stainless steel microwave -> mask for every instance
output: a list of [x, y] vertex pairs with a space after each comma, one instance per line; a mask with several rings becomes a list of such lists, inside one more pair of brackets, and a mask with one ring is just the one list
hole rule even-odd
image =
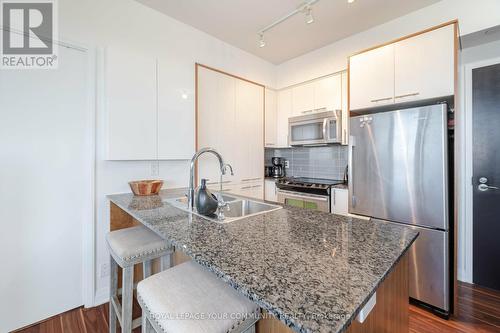
[[341, 110], [336, 110], [289, 118], [289, 144], [292, 146], [322, 145], [327, 144], [341, 143], [342, 138], [341, 135]]

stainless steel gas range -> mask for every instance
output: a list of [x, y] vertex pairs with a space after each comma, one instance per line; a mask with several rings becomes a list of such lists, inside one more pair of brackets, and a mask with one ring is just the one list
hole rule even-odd
[[286, 178], [282, 178], [276, 181], [278, 202], [292, 206], [326, 212], [330, 212], [330, 195], [331, 187], [335, 185], [345, 183], [341, 180], [335, 180], [314, 178], [296, 177]]

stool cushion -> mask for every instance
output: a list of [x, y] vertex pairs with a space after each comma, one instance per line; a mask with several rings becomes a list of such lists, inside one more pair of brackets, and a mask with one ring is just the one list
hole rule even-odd
[[167, 252], [171, 251], [168, 242], [144, 226], [137, 226], [109, 232], [106, 237], [111, 254], [117, 263], [123, 267], [129, 265], [151, 259], [161, 256]]
[[215, 275], [194, 262], [190, 261], [173, 267], [139, 282], [137, 289], [139, 302], [148, 315], [152, 323], [164, 332], [189, 333], [199, 332], [210, 333], [223, 333], [251, 326], [260, 316], [259, 307], [221, 280]]

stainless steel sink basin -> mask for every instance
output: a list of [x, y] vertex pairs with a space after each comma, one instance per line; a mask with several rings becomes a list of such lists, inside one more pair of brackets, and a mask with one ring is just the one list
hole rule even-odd
[[[219, 220], [216, 215], [210, 216], [201, 215], [194, 210], [192, 213], [208, 220], [218, 223], [227, 223], [242, 219], [244, 218], [258, 215], [277, 210], [283, 208], [280, 206], [266, 203], [230, 195], [223, 194], [223, 199], [228, 203], [228, 207], [224, 211], [225, 218], [223, 220]], [[178, 208], [188, 212], [187, 199], [186, 197], [181, 197], [179, 198], [167, 199], [166, 202]]]
[[[188, 199], [187, 196], [182, 196], [184, 197], [181, 197], [173, 199], [167, 199], [166, 202], [170, 202], [173, 200], [174, 200], [179, 203], [184, 204], [185, 204], [187, 208], [187, 203]], [[230, 202], [237, 200], [237, 198], [233, 196], [225, 195], [227, 194], [222, 194], [222, 197], [224, 201], [229, 203]]]

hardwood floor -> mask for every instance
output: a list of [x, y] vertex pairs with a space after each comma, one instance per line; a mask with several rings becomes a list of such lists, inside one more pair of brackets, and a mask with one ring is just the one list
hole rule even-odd
[[[418, 307], [410, 305], [410, 333], [467, 333], [471, 332], [484, 333], [500, 333], [500, 293], [464, 283], [459, 283], [459, 316], [446, 321]], [[51, 318], [45, 321], [15, 332], [18, 333], [108, 333], [108, 303], [97, 307], [88, 309], [78, 308]], [[141, 314], [137, 304], [134, 304], [134, 318]], [[140, 333], [140, 328], [136, 328], [133, 333]]]

